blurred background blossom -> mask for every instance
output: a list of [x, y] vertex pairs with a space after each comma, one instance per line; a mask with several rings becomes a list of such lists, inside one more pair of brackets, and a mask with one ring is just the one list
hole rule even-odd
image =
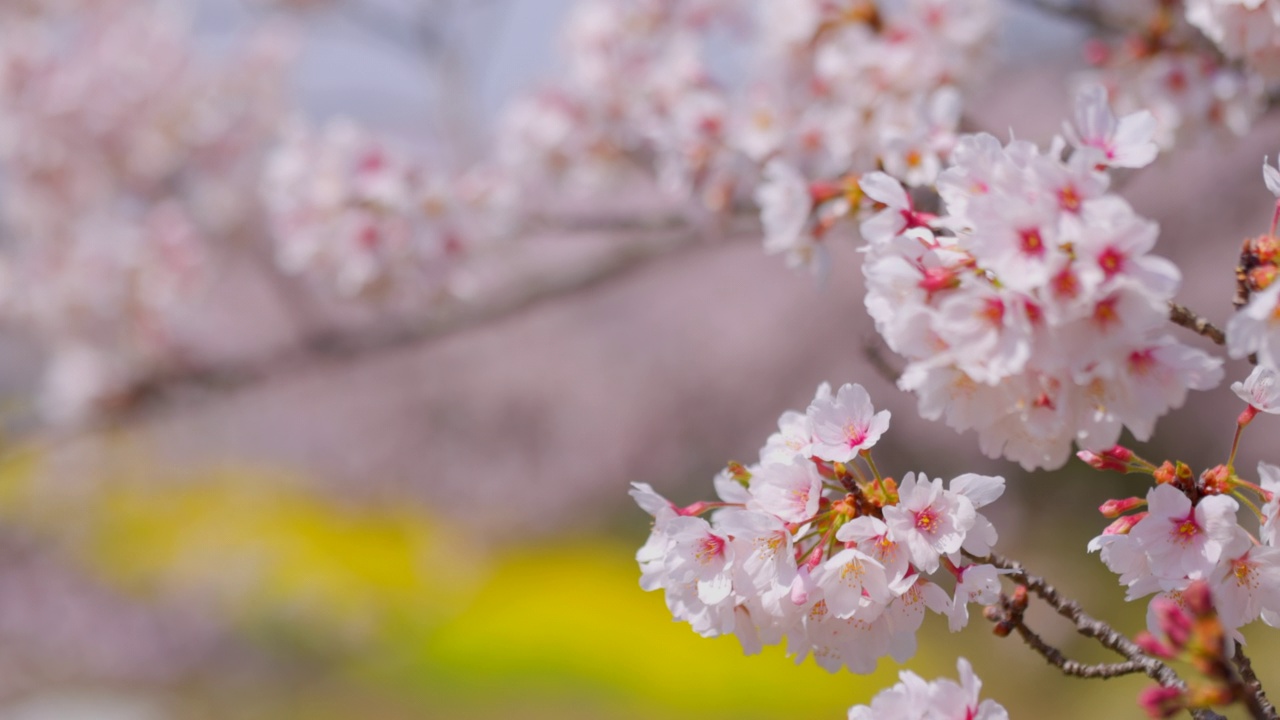
[[[896, 676], [887, 660], [874, 676], [832, 675], [774, 652], [744, 658], [734, 639], [703, 640], [672, 621], [659, 596], [639, 592], [633, 554], [648, 528], [625, 494], [628, 482], [648, 482], [678, 502], [691, 502], [726, 461], [751, 459], [783, 410], [801, 405], [819, 381], [860, 382], [894, 415], [882, 465], [943, 475], [964, 470], [1004, 474], [1011, 497], [991, 512], [1006, 545], [1125, 627], [1141, 627], [1141, 615], [1081, 551], [1104, 521], [1090, 513], [1102, 501], [1143, 487], [1078, 466], [1032, 477], [1011, 463], [981, 457], [972, 438], [921, 419], [880, 367], [853, 243], [828, 243], [830, 274], [821, 287], [760, 251], [761, 226], [740, 209], [752, 195], [733, 181], [749, 163], [728, 151], [732, 132], [767, 145], [764, 129], [720, 127], [725, 102], [791, 90], [783, 78], [762, 89], [745, 87], [742, 2], [691, 2], [690, 28], [717, 22], [693, 54], [684, 35], [624, 34], [569, 0], [130, 2], [123, 0], [24, 0], [0, 6], [0, 292], [6, 322], [0, 360], [6, 434], [0, 488], [0, 718], [126, 720], [205, 718], [724, 718], [839, 717]], [[1188, 271], [1181, 299], [1220, 320], [1229, 312], [1237, 247], [1271, 212], [1254, 168], [1280, 136], [1253, 77], [1199, 63], [1217, 100], [1178, 95], [1158, 108], [1168, 137], [1216, 121], [1216, 135], [1192, 142], [1122, 187], [1127, 199], [1162, 226], [1160, 252]], [[1068, 79], [1080, 71], [1108, 77], [1139, 107], [1155, 70], [1111, 56], [1086, 67], [1078, 25], [1010, 2], [1005, 26], [973, 71], [963, 122], [1045, 142], [1069, 113]], [[953, 638], [935, 620], [912, 667], [927, 678], [949, 672], [962, 642], [1011, 716], [1070, 718], [1129, 704], [1143, 682], [1132, 678], [1044, 701], [1063, 681], [976, 626]], [[1212, 464], [1231, 442], [1201, 430], [1228, 422], [1239, 409], [1221, 394], [1191, 397], [1143, 454]], [[667, 86], [638, 91], [610, 74], [612, 53], [662, 57]], [[1251, 649], [1265, 684], [1280, 650], [1264, 637]], [[1071, 650], [1070, 632], [1046, 619], [1049, 636]], [[790, 148], [815, 173], [825, 155]], [[1255, 444], [1238, 461], [1251, 468], [1266, 443]]]

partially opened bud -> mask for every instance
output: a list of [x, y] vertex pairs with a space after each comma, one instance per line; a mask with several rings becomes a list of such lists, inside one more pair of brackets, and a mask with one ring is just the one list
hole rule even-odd
[[1160, 686], [1156, 686], [1145, 689], [1139, 694], [1138, 703], [1151, 718], [1170, 718], [1183, 710], [1186, 704], [1186, 698], [1184, 693], [1181, 689]]
[[1136, 508], [1145, 506], [1147, 502], [1145, 498], [1137, 497], [1132, 497], [1125, 499], [1112, 499], [1105, 502], [1099, 507], [1099, 511], [1104, 517], [1115, 518]]
[[1141, 512], [1135, 514], [1119, 517], [1104, 529], [1103, 535], [1109, 535], [1128, 534], [1136, 524], [1147, 516], [1147, 512]]

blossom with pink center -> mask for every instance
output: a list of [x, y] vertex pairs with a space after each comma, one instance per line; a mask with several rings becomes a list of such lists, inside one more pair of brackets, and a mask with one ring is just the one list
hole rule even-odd
[[748, 488], [752, 498], [748, 503], [748, 509], [772, 514], [786, 522], [799, 523], [807, 521], [816, 514], [821, 498], [822, 478], [813, 463], [806, 459], [797, 457], [788, 463], [771, 463], [763, 465], [753, 474]]
[[1117, 120], [1110, 107], [1106, 89], [1100, 85], [1089, 85], [1079, 91], [1076, 98], [1076, 126], [1066, 125], [1065, 132], [1075, 146], [1093, 148], [1101, 151], [1104, 164], [1114, 167], [1139, 168], [1149, 165], [1158, 155], [1159, 149], [1154, 139], [1157, 128], [1156, 117], [1146, 110], [1131, 114]]
[[1274, 414], [1280, 413], [1280, 378], [1276, 369], [1268, 366], [1260, 365], [1254, 367], [1247, 379], [1243, 382], [1236, 382], [1232, 384], [1231, 389], [1241, 399], [1259, 411]]
[[846, 384], [840, 388], [833, 399], [817, 399], [809, 406], [807, 414], [813, 423], [814, 440], [812, 450], [814, 456], [831, 462], [849, 462], [861, 452], [873, 447], [889, 426], [890, 414], [886, 409], [876, 413], [865, 388], [857, 384]]
[[[673, 584], [695, 582], [698, 600], [709, 605], [721, 603], [732, 593], [732, 571], [733, 549], [727, 537], [713, 531], [709, 523], [698, 517], [677, 517], [667, 522], [665, 530], [671, 544], [666, 559], [667, 574]], [[674, 585], [666, 585], [669, 590]]]
[[936, 681], [933, 701], [936, 717], [948, 720], [1008, 720], [1008, 712], [992, 699], [980, 700], [982, 682], [976, 675], [967, 659], [962, 657], [957, 660], [957, 667], [960, 683], [944, 678]]
[[717, 532], [730, 538], [736, 568], [735, 585], [754, 588], [761, 593], [772, 590], [779, 585], [790, 585], [794, 580], [797, 570], [791, 534], [784, 523], [776, 517], [765, 513], [729, 508], [715, 514], [714, 525]]
[[1216, 608], [1225, 626], [1229, 628], [1238, 628], [1255, 620], [1266, 610], [1271, 614], [1280, 609], [1280, 548], [1254, 545], [1251, 536], [1240, 528], [1230, 543], [1225, 547], [1221, 560], [1210, 578]]
[[959, 631], [967, 625], [969, 618], [968, 604], [990, 605], [998, 601], [1001, 591], [999, 577], [1001, 573], [995, 566], [985, 565], [967, 565], [959, 569], [954, 595], [945, 611], [948, 618], [949, 629], [953, 632]]
[[960, 682], [944, 678], [928, 683], [911, 671], [901, 671], [899, 683], [881, 692], [867, 705], [855, 706], [849, 710], [848, 720], [1008, 720], [1008, 712], [992, 699], [980, 700], [981, 684], [967, 659], [959, 658], [957, 664]]
[[1152, 571], [1161, 579], [1178, 583], [1186, 579], [1202, 579], [1207, 577], [1219, 559], [1226, 544], [1230, 542], [1239, 526], [1236, 516], [1239, 504], [1230, 497], [1219, 495], [1204, 496], [1194, 508], [1189, 498], [1176, 488], [1168, 484], [1155, 487], [1147, 494], [1149, 514], [1129, 532], [1148, 557]]
[[857, 617], [864, 620], [874, 620], [892, 597], [890, 593], [884, 567], [872, 558], [856, 549], [845, 549], [831, 557], [814, 575], [814, 582], [821, 587], [829, 609], [838, 619]]
[[911, 200], [904, 187], [890, 175], [882, 172], [873, 172], [863, 176], [858, 183], [866, 197], [886, 207], [861, 224], [862, 237], [869, 243], [874, 244], [888, 241], [905, 230], [923, 225], [924, 217], [915, 211]]
[[913, 565], [924, 573], [931, 573], [938, 569], [941, 556], [959, 552], [967, 533], [974, 525], [976, 514], [972, 501], [966, 496], [944, 490], [941, 479], [930, 481], [924, 474], [907, 473], [899, 486], [899, 504], [885, 507], [883, 511], [886, 524], [896, 541], [906, 543]]
[[836, 534], [837, 540], [847, 543], [854, 543], [857, 549], [876, 560], [884, 569], [889, 588], [897, 595], [904, 593], [915, 580], [908, 576], [910, 569], [908, 549], [891, 537], [888, 527], [882, 520], [869, 516], [860, 516], [849, 521], [840, 527]]

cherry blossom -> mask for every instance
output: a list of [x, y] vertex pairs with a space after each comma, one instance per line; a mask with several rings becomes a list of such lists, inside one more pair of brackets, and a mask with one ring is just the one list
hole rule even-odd
[[1277, 382], [1277, 371], [1273, 368], [1265, 365], [1255, 366], [1245, 381], [1232, 383], [1231, 389], [1242, 400], [1258, 411], [1274, 414], [1280, 414], [1280, 386]]
[[990, 136], [963, 137], [937, 183], [946, 213], [934, 218], [915, 211], [903, 188], [883, 173], [862, 177], [863, 192], [885, 207], [861, 224], [866, 247], [867, 308], [888, 346], [910, 361], [898, 384], [917, 393], [922, 416], [944, 420], [958, 431], [976, 430], [984, 453], [1012, 458], [1028, 468], [1061, 466], [1069, 458], [1072, 441], [1090, 451], [1112, 447], [1125, 426], [1140, 438], [1151, 437], [1156, 419], [1184, 402], [1188, 389], [1211, 389], [1222, 379], [1221, 361], [1177, 341], [1166, 319], [1167, 305], [1178, 289], [1181, 274], [1169, 261], [1151, 255], [1159, 230], [1116, 195], [1107, 194], [1106, 151], [1126, 163], [1146, 162], [1155, 155], [1147, 121], [1131, 115], [1115, 121], [1100, 90], [1092, 89], [1081, 98], [1081, 146], [1064, 160], [1065, 143], [1057, 139], [1047, 152], [1021, 140], [1002, 145]]
[[[904, 661], [915, 653], [916, 639], [926, 608], [948, 616], [952, 631], [967, 625], [969, 602], [993, 602], [998, 573], [993, 566], [966, 562], [960, 551], [989, 552], [996, 538], [994, 527], [975, 510], [997, 499], [1003, 493], [1004, 479], [966, 473], [949, 483], [908, 472], [901, 483], [881, 476], [871, 457], [871, 443], [839, 443], [842, 461], [826, 458], [820, 441], [810, 441], [809, 432], [821, 435], [824, 425], [841, 429], [852, 419], [875, 428], [876, 439], [888, 428], [888, 412], [875, 413], [862, 386], [847, 384], [834, 394], [825, 383], [804, 415], [789, 411], [780, 418], [780, 430], [761, 450], [761, 463], [720, 473], [715, 481], [720, 501], [677, 508], [644, 484], [634, 485], [631, 495], [655, 520], [649, 539], [637, 554], [644, 590], [664, 589], [672, 614], [705, 636], [734, 632], [748, 652], [784, 640], [798, 660], [811, 656], [824, 669], [871, 673], [882, 656]], [[950, 595], [928, 577], [943, 568], [955, 579], [955, 592]]]
[[849, 710], [848, 720], [1008, 720], [1008, 712], [992, 699], [980, 700], [981, 682], [974, 673], [970, 664], [965, 658], [958, 658], [957, 669], [960, 679], [959, 683], [945, 678], [927, 682], [909, 670], [901, 672], [899, 683], [882, 691], [867, 705], [855, 706]]

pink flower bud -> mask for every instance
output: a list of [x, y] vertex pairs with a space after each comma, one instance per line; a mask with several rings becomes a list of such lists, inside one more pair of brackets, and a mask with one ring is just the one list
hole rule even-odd
[[1107, 471], [1105, 470], [1124, 472], [1128, 470], [1127, 462], [1118, 460], [1106, 453], [1100, 454], [1085, 450], [1077, 453], [1077, 457], [1088, 464], [1095, 469]]
[[714, 505], [719, 505], [704, 501], [698, 501], [686, 507], [677, 509], [677, 513], [682, 516], [688, 516], [695, 517], [701, 514]]
[[1184, 649], [1190, 637], [1192, 630], [1192, 622], [1184, 610], [1175, 602], [1163, 598], [1159, 598], [1152, 602], [1159, 628], [1168, 638], [1170, 646], [1176, 651]]
[[1139, 507], [1145, 506], [1147, 501], [1143, 498], [1137, 497], [1132, 497], [1125, 499], [1112, 499], [1105, 502], [1099, 507], [1099, 511], [1104, 517], [1115, 518]]
[[1183, 691], [1177, 688], [1155, 686], [1143, 690], [1138, 697], [1138, 704], [1151, 718], [1169, 718], [1182, 711], [1185, 705], [1185, 696]]
[[1142, 512], [1120, 517], [1114, 521], [1103, 530], [1103, 535], [1107, 535], [1128, 534], [1136, 524], [1147, 516], [1147, 512]]
[[1215, 611], [1211, 591], [1208, 583], [1201, 579], [1190, 584], [1183, 592], [1183, 599], [1189, 611], [1195, 615], [1201, 617], [1212, 615]]
[[1165, 659], [1172, 659], [1177, 655], [1177, 651], [1148, 632], [1144, 631], [1138, 634], [1134, 639], [1134, 643], [1140, 647], [1143, 651], [1152, 656]]

